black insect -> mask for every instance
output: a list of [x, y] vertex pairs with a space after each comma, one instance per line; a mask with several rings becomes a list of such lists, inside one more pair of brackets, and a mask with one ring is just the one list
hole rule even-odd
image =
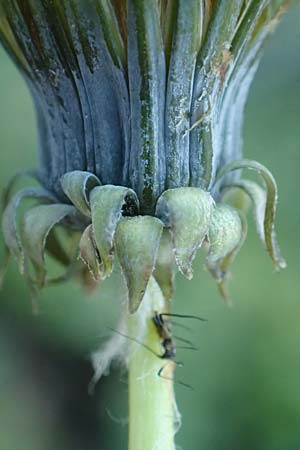
[[[152, 319], [158, 334], [161, 340], [161, 344], [164, 350], [164, 354], [158, 355], [162, 359], [173, 361], [177, 365], [182, 366], [183, 364], [175, 360], [176, 354], [176, 345], [172, 335], [172, 324], [170, 320], [164, 320], [164, 317], [170, 317], [187, 318], [200, 320], [205, 322], [205, 319], [198, 317], [194, 316], [174, 314], [168, 313], [162, 313], [158, 314], [157, 311]], [[193, 389], [191, 386], [181, 381], [176, 381], [172, 378], [166, 377], [162, 375], [166, 365], [161, 367], [157, 375], [163, 378], [171, 380], [183, 386], [188, 388]], [[182, 338], [177, 337], [176, 339], [189, 345], [187, 346], [181, 346], [180, 348], [191, 350], [197, 350], [190, 341]]]
[[[202, 321], [206, 321], [206, 319], [197, 316], [166, 313], [159, 313], [155, 312], [155, 314], [152, 318], [153, 323], [161, 340], [161, 345], [164, 350], [162, 354], [155, 352], [152, 348], [133, 337], [124, 334], [116, 330], [112, 330], [119, 334], [143, 346], [147, 350], [159, 358], [164, 360], [171, 361], [178, 366], [183, 366], [183, 363], [175, 360], [176, 356], [176, 349], [178, 348], [190, 350], [198, 350], [190, 341], [174, 335], [175, 339], [188, 345], [177, 347], [172, 334], [172, 322], [169, 320], [164, 320], [164, 317], [173, 317], [189, 319], [194, 319]], [[167, 364], [162, 366], [158, 372], [159, 377], [169, 380], [188, 388], [193, 389], [191, 386], [181, 381], [176, 381], [172, 378], [164, 376], [163, 372]]]
[[155, 313], [155, 315], [152, 320], [156, 328], [158, 334], [161, 340], [161, 344], [164, 350], [163, 354], [158, 356], [162, 359], [167, 359], [174, 360], [176, 356], [176, 347], [175, 343], [172, 338], [171, 323], [170, 321], [164, 321], [162, 314]]

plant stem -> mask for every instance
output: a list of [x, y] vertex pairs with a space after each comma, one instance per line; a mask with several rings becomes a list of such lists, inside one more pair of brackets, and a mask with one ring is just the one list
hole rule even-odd
[[[160, 359], [157, 355], [164, 354], [159, 335], [152, 320], [155, 311], [160, 312], [166, 311], [166, 305], [160, 289], [152, 277], [149, 284], [139, 312], [129, 318], [129, 326], [130, 334], [141, 341], [144, 345], [133, 344], [129, 364], [129, 450], [175, 450], [174, 437], [175, 432], [176, 410], [173, 387], [173, 380], [175, 364], [173, 361]], [[163, 373], [159, 377], [159, 370], [164, 366]]]

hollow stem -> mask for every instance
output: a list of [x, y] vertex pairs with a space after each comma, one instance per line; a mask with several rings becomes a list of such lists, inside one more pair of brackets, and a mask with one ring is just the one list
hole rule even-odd
[[129, 318], [129, 333], [144, 344], [133, 343], [130, 354], [129, 369], [129, 450], [175, 450], [174, 438], [177, 414], [173, 388], [173, 381], [175, 362], [168, 360], [162, 360], [158, 355], [164, 354], [159, 335], [152, 320], [155, 311], [159, 312], [166, 311], [165, 301], [157, 284], [152, 277], [149, 283], [145, 297], [138, 312]]

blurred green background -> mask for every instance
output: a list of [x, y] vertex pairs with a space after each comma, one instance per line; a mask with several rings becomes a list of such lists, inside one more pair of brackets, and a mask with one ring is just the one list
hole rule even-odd
[[[209, 275], [203, 269], [203, 255], [197, 260], [194, 280], [189, 283], [178, 276], [173, 312], [203, 315], [209, 320], [205, 325], [191, 324], [191, 331], [180, 331], [182, 336], [191, 338], [199, 347], [197, 355], [179, 350], [179, 359], [185, 361], [185, 367], [178, 369], [177, 377], [194, 386], [195, 391], [191, 392], [180, 386], [176, 387], [178, 403], [184, 421], [177, 437], [178, 448], [216, 450], [300, 450], [300, 239], [299, 175], [300, 161], [300, 10], [298, 6], [290, 10], [268, 43], [263, 60], [252, 88], [246, 112], [245, 131], [245, 155], [263, 163], [273, 171], [278, 183], [280, 196], [277, 225], [279, 239], [288, 263], [288, 270], [276, 275], [266, 254], [260, 244], [251, 221], [248, 239], [234, 266], [231, 287], [234, 307], [230, 309], [223, 304]], [[125, 374], [116, 369], [100, 381], [93, 396], [88, 396], [87, 387], [93, 373], [87, 356], [106, 338], [108, 326], [118, 320], [119, 300], [124, 297], [119, 273], [90, 297], [74, 283], [49, 289], [41, 295], [39, 316], [33, 316], [28, 291], [13, 262], [0, 295], [0, 450], [125, 450], [127, 437], [126, 420], [127, 387]], [[25, 84], [4, 51], [0, 49], [0, 172], [2, 186], [17, 169], [36, 166], [36, 135], [33, 108]]]

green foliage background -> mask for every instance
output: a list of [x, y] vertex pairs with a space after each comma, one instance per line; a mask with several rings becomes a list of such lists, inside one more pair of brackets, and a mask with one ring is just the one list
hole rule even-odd
[[[248, 239], [233, 268], [234, 276], [230, 286], [235, 308], [228, 309], [220, 299], [213, 281], [202, 269], [204, 255], [200, 256], [196, 264], [194, 280], [189, 283], [178, 276], [177, 288], [173, 312], [201, 315], [209, 319], [205, 325], [191, 324], [191, 332], [178, 328], [177, 334], [192, 339], [199, 347], [197, 354], [179, 350], [179, 358], [186, 366], [177, 370], [177, 377], [195, 387], [193, 392], [176, 385], [178, 404], [183, 417], [183, 425], [176, 439], [181, 449], [234, 450], [243, 448], [257, 450], [300, 450], [300, 265], [299, 261], [300, 247], [299, 169], [300, 165], [300, 26], [300, 11], [298, 6], [291, 9], [269, 42], [252, 89], [246, 113], [245, 130], [245, 155], [263, 163], [272, 170], [277, 180], [280, 194], [277, 225], [278, 237], [288, 264], [288, 270], [276, 275], [266, 254], [259, 243], [252, 221]], [[94, 396], [88, 396], [87, 387], [92, 373], [87, 356], [108, 334], [107, 327], [117, 320], [120, 301], [124, 300], [120, 272], [90, 297], [74, 283], [46, 290], [41, 296], [39, 317], [32, 316], [28, 291], [15, 266], [11, 263], [8, 277], [0, 294], [0, 450], [100, 450], [126, 449], [126, 405], [127, 387], [125, 374], [117, 370], [98, 384]], [[0, 48], [0, 168], [1, 186], [17, 169], [36, 166], [36, 138], [34, 112], [26, 86], [14, 66]]]

